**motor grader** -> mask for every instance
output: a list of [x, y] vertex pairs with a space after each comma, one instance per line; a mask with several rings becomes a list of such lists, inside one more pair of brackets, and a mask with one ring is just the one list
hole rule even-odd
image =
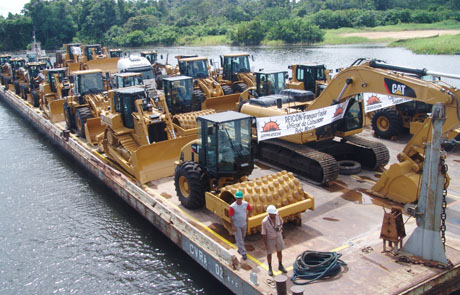
[[208, 60], [206, 57], [193, 57], [185, 58], [177, 56], [180, 74], [194, 78], [194, 88], [192, 96], [195, 101], [200, 101], [202, 105], [202, 109], [213, 109], [219, 112], [230, 110], [235, 110], [238, 102], [240, 94], [234, 93], [229, 85], [221, 85], [210, 76]]
[[301, 225], [301, 213], [309, 209], [314, 210], [314, 198], [302, 190], [301, 184], [292, 174], [284, 171], [251, 180], [247, 180], [254, 168], [254, 162], [252, 150], [251, 116], [231, 111], [219, 113], [198, 117], [198, 139], [190, 142], [182, 149], [174, 175], [175, 188], [181, 204], [187, 209], [199, 209], [205, 206], [209, 210], [221, 217], [225, 228], [232, 234], [230, 219], [228, 215], [228, 207], [235, 199], [235, 193], [239, 190], [243, 191], [244, 197], [254, 208], [254, 214], [248, 218], [248, 235], [260, 232], [262, 220], [266, 215], [266, 207], [271, 204], [276, 206], [281, 217], [286, 221], [293, 221]]
[[154, 180], [173, 175], [174, 171], [174, 161], [178, 159], [182, 146], [196, 138], [196, 134], [181, 136], [175, 134], [171, 118], [166, 115], [168, 112], [166, 103], [161, 104], [163, 109], [154, 108], [153, 105], [159, 102], [154, 102], [147, 96], [144, 88], [134, 87], [115, 89], [113, 98], [110, 102], [110, 110], [103, 111], [101, 118], [105, 129], [102, 141], [103, 150], [107, 157], [119, 165], [142, 184]]
[[69, 95], [70, 90], [72, 86], [67, 76], [67, 68], [56, 68], [54, 69], [44, 70], [43, 72], [45, 79], [39, 87], [40, 107], [46, 116], [53, 122], [59, 122], [64, 120], [63, 106], [66, 100], [63, 98]]
[[109, 99], [104, 87], [103, 74], [102, 70], [85, 70], [73, 72], [71, 77], [71, 81], [74, 85], [70, 92], [70, 95], [66, 97], [63, 106], [64, 117], [67, 129], [71, 130], [75, 130], [78, 136], [86, 139], [91, 144], [97, 144], [97, 136], [103, 132], [104, 128], [101, 124], [100, 115], [102, 110], [107, 110], [109, 103]]
[[230, 86], [234, 92], [240, 93], [251, 87], [255, 87], [255, 82], [254, 75], [252, 72], [249, 59], [249, 53], [235, 53], [233, 54], [225, 54], [220, 56], [221, 63], [222, 67], [222, 75], [217, 79], [221, 84]]

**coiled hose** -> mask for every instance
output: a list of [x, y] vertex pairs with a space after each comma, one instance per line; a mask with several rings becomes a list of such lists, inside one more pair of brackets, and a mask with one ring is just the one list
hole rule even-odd
[[341, 270], [341, 266], [346, 266], [347, 264], [340, 259], [341, 254], [334, 252], [326, 252], [306, 251], [299, 255], [296, 259], [293, 266], [294, 270], [293, 276], [291, 278], [292, 282], [297, 285], [305, 285], [320, 279], [329, 278], [338, 274]]

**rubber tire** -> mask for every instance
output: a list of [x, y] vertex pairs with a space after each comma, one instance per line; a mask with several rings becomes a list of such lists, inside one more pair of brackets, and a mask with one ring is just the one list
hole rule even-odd
[[70, 109], [67, 102], [65, 102], [63, 106], [64, 117], [66, 124], [66, 128], [69, 130], [73, 129], [75, 126], [75, 121], [71, 114]]
[[[199, 164], [190, 161], [186, 161], [178, 165], [175, 170], [174, 177], [174, 181], [175, 185], [176, 193], [181, 203], [185, 208], [190, 209], [200, 209], [204, 207], [205, 203], [206, 182], [205, 180], [206, 178], [205, 173]], [[181, 189], [181, 181], [186, 181], [188, 185], [189, 190], [190, 191], [186, 192]]]
[[35, 107], [39, 107], [40, 105], [40, 99], [39, 95], [37, 91], [32, 91], [31, 94], [33, 105]]
[[22, 95], [21, 95], [23, 99], [27, 101], [28, 88], [26, 86], [22, 86]]
[[189, 111], [200, 111], [201, 109], [201, 105], [206, 99], [206, 98], [203, 92], [199, 89], [195, 89], [192, 93], [192, 109]]
[[20, 95], [20, 86], [18, 81], [17, 80], [13, 82], [14, 87], [16, 95]]
[[224, 93], [224, 95], [234, 94], [232, 93], [234, 93], [231, 87], [227, 85], [222, 85], [222, 89]]
[[232, 90], [236, 93], [241, 93], [245, 91], [248, 87], [246, 84], [242, 83], [237, 83], [232, 86]]
[[89, 108], [85, 107], [82, 107], [75, 110], [75, 123], [77, 135], [82, 138], [85, 138], [85, 126], [87, 119], [88, 119], [93, 117]]
[[357, 174], [357, 173], [361, 172], [361, 165], [359, 162], [351, 160], [340, 160], [342, 161], [338, 161], [339, 174], [344, 175], [348, 175]]
[[[402, 120], [397, 111], [391, 108], [386, 108], [378, 110], [373, 114], [372, 119], [372, 127], [376, 136], [381, 138], [388, 139], [394, 136], [396, 136], [402, 133], [403, 126], [402, 125]], [[388, 128], [382, 129], [378, 122], [384, 120], [388, 124]]]

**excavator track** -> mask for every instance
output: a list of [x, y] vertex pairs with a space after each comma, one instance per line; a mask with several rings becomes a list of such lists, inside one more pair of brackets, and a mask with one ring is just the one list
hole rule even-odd
[[375, 170], [388, 164], [389, 160], [389, 152], [385, 145], [381, 143], [372, 141], [356, 136], [351, 136], [345, 137], [343, 139], [344, 142], [353, 144], [358, 150], [361, 159], [360, 161], [362, 166], [370, 170]]
[[288, 142], [277, 139], [271, 139], [259, 143], [258, 158], [263, 161], [291, 171], [308, 179], [310, 182], [321, 185], [326, 184], [333, 180], [337, 179], [339, 173], [337, 161], [333, 156], [319, 151], [307, 146]]

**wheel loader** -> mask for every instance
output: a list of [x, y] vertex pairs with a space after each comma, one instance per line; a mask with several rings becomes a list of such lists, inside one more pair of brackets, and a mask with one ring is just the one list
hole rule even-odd
[[26, 64], [25, 69], [20, 67], [18, 78], [14, 83], [15, 88], [17, 92], [17, 84], [19, 87], [19, 94], [23, 99], [27, 101], [35, 107], [39, 107], [40, 103], [39, 88], [40, 83], [42, 83], [44, 78], [42, 71], [46, 69], [46, 62], [30, 62]]
[[326, 69], [325, 65], [321, 64], [294, 64], [287, 67], [292, 70], [292, 78], [286, 82], [286, 88], [294, 89], [298, 89], [310, 91], [315, 95], [315, 97], [319, 96], [321, 93], [327, 86], [331, 79], [330, 75], [332, 71]]
[[72, 87], [69, 80], [67, 76], [67, 68], [56, 68], [54, 69], [44, 70], [43, 72], [45, 79], [39, 87], [40, 107], [46, 116], [53, 122], [57, 122], [64, 121], [63, 104], [64, 106], [65, 101], [64, 97], [68, 96], [71, 88]]
[[4, 55], [0, 55], [0, 67], [1, 71], [0, 74], [1, 84], [3, 85], [7, 85], [11, 82], [9, 81], [11, 78], [11, 65], [10, 63], [11, 55], [7, 54], [2, 54]]
[[153, 107], [154, 103], [147, 95], [144, 88], [134, 87], [115, 89], [113, 98], [110, 102], [110, 109], [103, 112], [101, 116], [105, 129], [102, 141], [103, 150], [107, 157], [119, 165], [142, 184], [154, 180], [173, 175], [174, 171], [174, 161], [178, 159], [182, 146], [196, 138], [196, 134], [181, 136], [177, 136], [174, 132], [171, 118], [167, 115], [167, 105], [164, 103], [161, 110]]
[[228, 215], [228, 207], [235, 199], [235, 194], [239, 189], [244, 193], [244, 197], [254, 208], [253, 214], [248, 219], [248, 234], [260, 233], [262, 220], [267, 215], [266, 210], [267, 206], [271, 204], [276, 206], [281, 217], [286, 221], [293, 221], [301, 225], [301, 213], [309, 209], [314, 210], [314, 198], [304, 191], [299, 180], [290, 173], [284, 171], [251, 180], [248, 179], [254, 169], [254, 162], [252, 150], [252, 142], [251, 125], [252, 117], [238, 112], [229, 111], [220, 113], [197, 117], [198, 131], [198, 139], [190, 142], [182, 149], [174, 174], [175, 189], [181, 204], [188, 209], [199, 209], [205, 206], [209, 210], [221, 218], [226, 229], [232, 234], [230, 219]]
[[239, 93], [243, 92], [247, 89], [255, 86], [255, 82], [254, 75], [252, 72], [249, 59], [249, 53], [237, 53], [235, 54], [225, 54], [220, 56], [221, 63], [222, 67], [222, 74], [217, 80], [223, 85], [230, 86], [233, 91]]
[[144, 85], [143, 80], [142, 73], [138, 73], [127, 72], [123, 73], [118, 73], [111, 75], [110, 80], [110, 85], [111, 89], [115, 89], [127, 87], [138, 86], [142, 86]]
[[123, 57], [123, 53], [121, 49], [117, 48], [115, 49], [111, 49], [107, 50], [109, 51], [109, 57], [112, 58], [121, 58]]
[[92, 45], [81, 45], [81, 54], [80, 60], [81, 64], [80, 69], [85, 70], [97, 69], [101, 70], [105, 73], [109, 73], [112, 74], [118, 72], [117, 63], [120, 58], [118, 57], [111, 57], [108, 52], [106, 47], [103, 47], [99, 44], [94, 44]]
[[206, 57], [191, 57], [185, 58], [181, 56], [177, 57], [179, 66], [180, 74], [194, 78], [193, 100], [200, 101], [202, 105], [201, 109], [213, 109], [219, 112], [230, 110], [235, 110], [240, 97], [240, 93], [233, 93], [233, 91], [229, 85], [225, 85], [221, 86], [210, 74], [208, 60]]
[[67, 129], [71, 130], [75, 130], [78, 136], [86, 139], [90, 144], [97, 145], [97, 136], [103, 132], [104, 128], [101, 124], [100, 115], [102, 110], [107, 110], [109, 103], [108, 95], [105, 91], [103, 79], [103, 72], [100, 70], [84, 70], [73, 72], [71, 77], [71, 81], [74, 85], [70, 92], [70, 95], [66, 97], [63, 106], [63, 111]]

